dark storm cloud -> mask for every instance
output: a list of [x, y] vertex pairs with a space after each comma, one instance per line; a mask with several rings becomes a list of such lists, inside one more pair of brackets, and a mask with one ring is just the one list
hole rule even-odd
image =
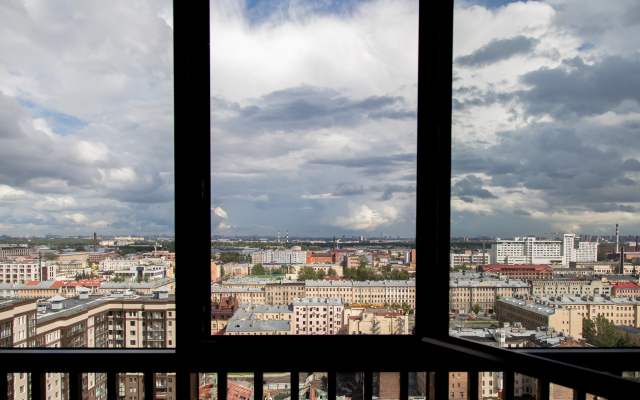
[[528, 73], [521, 77], [521, 81], [532, 88], [518, 93], [519, 98], [530, 115], [548, 114], [555, 118], [592, 116], [604, 113], [619, 105], [623, 100], [631, 100], [640, 101], [640, 59], [628, 59], [617, 56], [610, 56], [592, 65], [585, 64], [583, 60], [577, 57], [563, 62], [569, 69], [564, 67], [552, 68], [544, 68]]
[[[540, 191], [539, 195], [549, 207], [584, 206], [599, 212], [610, 211], [612, 203], [636, 202], [640, 195], [640, 185], [630, 176], [625, 176], [629, 172], [636, 172], [640, 165], [636, 159], [623, 157], [618, 150], [602, 148], [588, 143], [585, 135], [580, 135], [572, 128], [558, 128], [556, 123], [530, 124], [523, 129], [499, 134], [499, 143], [490, 147], [472, 152], [468, 149], [457, 150], [453, 147], [452, 160], [453, 174], [459, 176], [473, 172], [486, 174], [490, 178], [483, 182], [474, 175], [468, 175], [452, 187], [452, 194], [460, 196], [477, 197], [486, 191], [486, 195], [490, 194], [491, 187], [500, 187], [510, 189], [520, 188]], [[623, 210], [624, 206], [620, 206], [615, 210]]]
[[539, 41], [538, 39], [526, 37], [522, 35], [507, 39], [495, 39], [469, 55], [460, 56], [455, 59], [455, 64], [459, 66], [468, 67], [483, 67], [509, 58], [517, 54], [525, 54], [531, 51]]
[[617, 211], [630, 212], [635, 212], [635, 206], [629, 206], [613, 203], [603, 203], [592, 206], [592, 210], [598, 212], [613, 212]]
[[376, 156], [347, 159], [313, 159], [308, 161], [307, 164], [329, 165], [360, 169], [362, 173], [369, 176], [383, 174], [388, 174], [392, 171], [405, 167], [415, 168], [416, 158], [416, 153], [400, 154], [385, 156]]
[[[257, 132], [282, 130], [287, 131], [305, 131], [315, 129], [342, 126], [354, 126], [370, 119], [378, 120], [383, 119], [401, 120], [417, 118], [416, 110], [407, 106], [403, 97], [399, 96], [372, 96], [359, 100], [349, 99], [333, 89], [303, 85], [273, 92], [253, 100], [254, 104], [242, 108], [238, 103], [232, 103], [220, 98], [213, 97], [211, 103], [215, 124], [224, 126], [235, 133], [242, 133], [253, 134]], [[239, 113], [237, 117], [216, 121], [216, 112], [227, 110]]]
[[362, 185], [358, 185], [352, 181], [347, 183], [339, 183], [336, 187], [332, 192], [333, 195], [340, 196], [348, 196], [361, 195], [365, 193], [365, 190]]
[[378, 192], [382, 192], [381, 196], [376, 200], [381, 201], [386, 201], [391, 199], [395, 193], [415, 193], [416, 189], [415, 186], [411, 186], [390, 184], [386, 184], [384, 185], [375, 185], [371, 187], [371, 190]]
[[468, 175], [461, 180], [457, 182], [452, 186], [451, 191], [452, 195], [467, 198], [472, 198], [474, 197], [484, 199], [497, 198], [495, 195], [486, 189], [483, 188], [483, 183], [481, 179], [474, 175]]
[[[455, 111], [462, 111], [470, 107], [485, 106], [496, 104], [505, 104], [512, 100], [517, 96], [513, 93], [504, 93], [491, 90], [483, 92], [474, 88], [471, 90], [453, 90], [452, 109]], [[473, 97], [466, 99], [459, 99], [463, 96], [470, 96], [473, 95]]]
[[640, 161], [634, 158], [631, 158], [624, 160], [622, 164], [622, 168], [627, 171], [640, 171]]

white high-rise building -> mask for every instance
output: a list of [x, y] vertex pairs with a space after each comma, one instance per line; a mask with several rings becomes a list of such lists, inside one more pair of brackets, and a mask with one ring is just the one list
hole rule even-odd
[[251, 254], [253, 264], [260, 263], [270, 263], [272, 262], [276, 264], [305, 264], [307, 251], [285, 250], [267, 250], [265, 251], [256, 251]]
[[491, 248], [491, 260], [497, 264], [532, 264], [536, 265], [561, 264], [568, 268], [570, 262], [593, 262], [597, 261], [597, 243], [585, 242], [577, 242], [575, 234], [544, 233], [540, 235], [539, 239], [532, 237], [517, 237], [512, 240], [502, 240], [498, 238]]

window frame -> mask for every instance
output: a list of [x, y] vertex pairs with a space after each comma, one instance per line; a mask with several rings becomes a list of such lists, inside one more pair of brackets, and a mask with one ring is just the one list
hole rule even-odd
[[[638, 383], [596, 371], [612, 364], [619, 370], [636, 370], [635, 356], [640, 350], [597, 349], [593, 350], [500, 349], [448, 336], [448, 267], [449, 237], [451, 154], [451, 94], [453, 1], [434, 2], [420, 8], [420, 36], [419, 69], [421, 79], [418, 100], [424, 118], [418, 119], [418, 139], [423, 141], [418, 151], [418, 178], [422, 184], [417, 194], [416, 227], [416, 243], [421, 242], [429, 277], [422, 276], [422, 291], [416, 290], [416, 334], [407, 336], [314, 336], [311, 342], [308, 336], [212, 337], [210, 333], [210, 278], [209, 273], [211, 221], [209, 62], [209, 1], [183, 2], [174, 0], [174, 66], [175, 112], [175, 170], [176, 236], [185, 239], [176, 247], [182, 263], [195, 269], [192, 275], [186, 275], [176, 306], [176, 349], [0, 349], [3, 362], [0, 372], [32, 372], [32, 393], [44, 393], [46, 372], [69, 372], [70, 398], [81, 398], [81, 372], [107, 372], [108, 399], [117, 397], [117, 372], [139, 371], [150, 377], [155, 372], [176, 372], [178, 398], [188, 399], [198, 384], [196, 372], [218, 372], [220, 381], [226, 380], [227, 372], [253, 370], [258, 382], [266, 371], [329, 371], [329, 398], [335, 397], [335, 374], [342, 370], [365, 372], [365, 400], [372, 397], [372, 372], [400, 372], [404, 383], [409, 371], [436, 371], [436, 398], [447, 397], [448, 371], [466, 371], [470, 373], [469, 397], [477, 393], [477, 371], [505, 371], [505, 399], [513, 394], [513, 376], [515, 371], [582, 390], [621, 396], [640, 387]], [[6, 379], [0, 379], [0, 400], [6, 399], [7, 388]], [[152, 379], [145, 379], [145, 392], [150, 395], [156, 389]], [[293, 364], [287, 354], [301, 354]], [[262, 387], [257, 385], [255, 395], [261, 397]], [[402, 386], [401, 398], [407, 395], [406, 386]], [[226, 393], [221, 391], [219, 400], [226, 400]], [[427, 287], [428, 282], [439, 282], [433, 287]], [[298, 400], [298, 394], [294, 392], [291, 400]]]

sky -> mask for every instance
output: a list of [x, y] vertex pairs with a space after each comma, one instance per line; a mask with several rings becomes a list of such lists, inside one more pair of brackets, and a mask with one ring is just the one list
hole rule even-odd
[[172, 3], [168, 0], [117, 0], [106, 2], [78, 0], [5, 0], [0, 3], [0, 235], [42, 235], [48, 233], [66, 235], [105, 235], [174, 234], [173, 87], [172, 23]]
[[211, 0], [211, 40], [212, 234], [274, 236], [316, 236], [415, 237], [417, 125], [418, 0], [324, 1], [259, 1]]
[[547, 231], [610, 236], [615, 234], [615, 225], [620, 224], [620, 235], [639, 235], [640, 231], [640, 56], [637, 39], [640, 35], [640, 3], [636, 1], [619, 1], [606, 3], [596, 0], [552, 0], [520, 2], [492, 1], [456, 1], [454, 15], [452, 137], [451, 236], [456, 237], [506, 237], [538, 235]]

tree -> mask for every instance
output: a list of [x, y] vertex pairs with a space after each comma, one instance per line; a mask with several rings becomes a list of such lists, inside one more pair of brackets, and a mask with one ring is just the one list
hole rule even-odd
[[298, 273], [298, 281], [313, 280], [317, 279], [316, 278], [316, 273], [313, 267], [302, 267]]
[[619, 334], [614, 323], [610, 321], [603, 315], [598, 315], [594, 321], [587, 318], [583, 318], [583, 330], [582, 335], [588, 343], [597, 347], [626, 347], [630, 345], [628, 339]]
[[252, 275], [265, 275], [265, 270], [263, 264], [259, 263], [261, 264], [256, 264], [253, 266], [251, 271]]
[[54, 261], [56, 260], [56, 256], [55, 253], [49, 252], [45, 253], [44, 253], [42, 258], [46, 261]]
[[316, 279], [321, 280], [323, 280], [325, 278], [325, 274], [324, 270], [320, 269], [316, 272]]
[[229, 262], [233, 262], [237, 263], [241, 262], [241, 254], [236, 252], [225, 252], [220, 255], [220, 261], [225, 263]]
[[330, 277], [336, 277], [337, 275], [337, 271], [331, 267], [330, 267], [328, 271], [328, 274], [326, 274]]
[[83, 252], [86, 251], [84, 246], [83, 245], [79, 245], [75, 247], [75, 251], [79, 252]]
[[150, 278], [150, 274], [149, 273], [145, 273], [143, 279], [146, 282], [148, 282]]
[[477, 316], [480, 313], [481, 309], [482, 309], [480, 305], [476, 303], [476, 304], [471, 307], [471, 309]]

